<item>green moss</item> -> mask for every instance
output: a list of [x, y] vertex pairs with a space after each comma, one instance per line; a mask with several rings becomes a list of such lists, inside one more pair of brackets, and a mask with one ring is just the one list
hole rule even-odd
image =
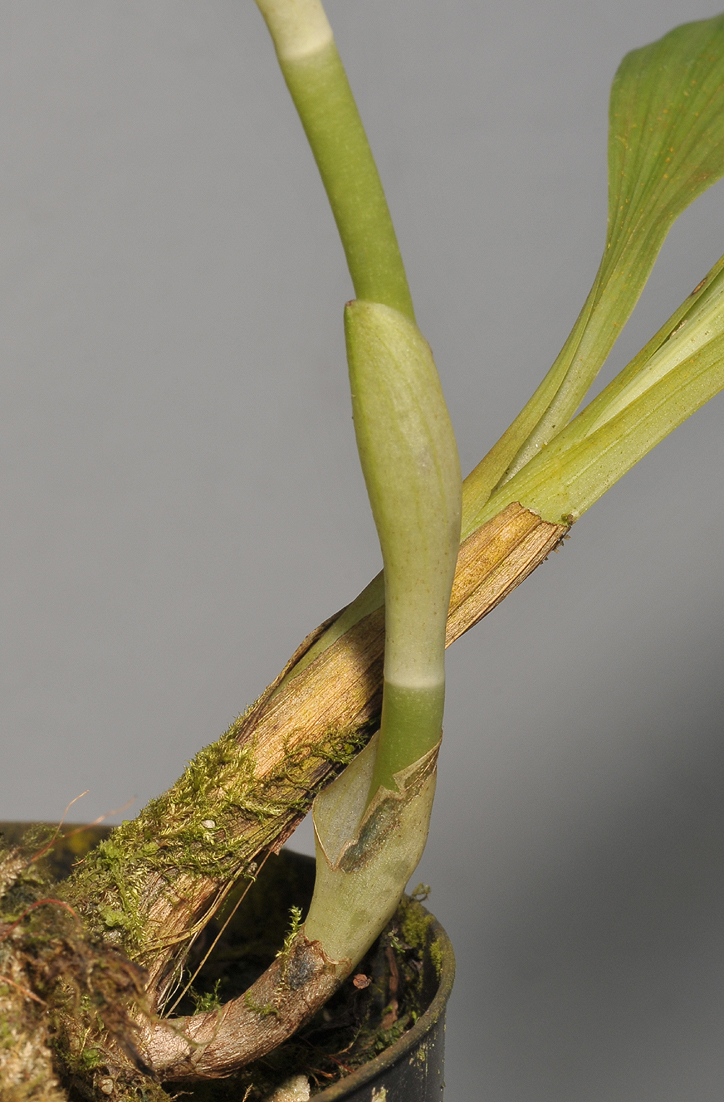
[[82, 1047], [80, 1051], [74, 1054], [71, 1059], [66, 1058], [66, 1063], [69, 1069], [73, 1074], [80, 1075], [86, 1074], [94, 1070], [103, 1064], [104, 1058], [100, 1049], [92, 1045], [86, 1047]]
[[202, 1013], [218, 1009], [223, 1004], [219, 993], [219, 989], [221, 981], [217, 979], [211, 990], [207, 992], [196, 992], [193, 987], [190, 987], [187, 993], [194, 1004], [195, 1012]]
[[244, 876], [253, 876], [252, 862], [257, 853], [275, 842], [281, 824], [306, 813], [318, 788], [329, 779], [328, 763], [344, 767], [368, 739], [369, 724], [358, 730], [329, 731], [320, 743], [289, 748], [277, 771], [261, 780], [257, 777], [254, 744], [238, 745], [239, 733], [246, 714], [238, 718], [218, 741], [202, 749], [188, 765], [183, 775], [169, 791], [148, 803], [136, 820], [124, 822], [84, 860], [68, 882], [66, 897], [82, 910], [93, 933], [112, 940], [133, 959], [142, 958], [149, 938], [142, 901], [150, 878], [160, 877], [173, 887], [181, 874], [215, 881], [220, 887]]
[[[8, 1021], [4, 1018], [0, 1018], [0, 1048], [11, 1049], [16, 1045], [17, 1041]], [[11, 994], [9, 989], [5, 984], [0, 984], [0, 996], [5, 996]]]
[[[9, 1048], [16, 1065], [19, 1061], [22, 1083], [29, 1089], [39, 1068], [39, 1083], [48, 1084], [47, 1099], [56, 1102], [66, 1096], [51, 1086], [55, 1076], [82, 1079], [108, 1060], [108, 1053], [103, 1051], [103, 1037], [112, 1037], [122, 1046], [133, 1039], [136, 1019], [142, 1007], [144, 977], [141, 970], [107, 947], [88, 939], [78, 915], [61, 900], [48, 870], [53, 862], [46, 862], [36, 836], [30, 846], [0, 852], [0, 880], [4, 886], [0, 903], [0, 926], [13, 924], [13, 937], [0, 940], [0, 975], [11, 976], [17, 985], [0, 987], [0, 1052]], [[53, 843], [52, 831], [44, 842]]]
[[400, 917], [400, 929], [405, 942], [422, 953], [427, 952], [439, 981], [441, 975], [444, 955], [444, 948], [438, 939], [431, 936], [431, 927], [434, 921], [433, 916], [412, 904], [421, 898], [426, 898], [430, 890], [426, 885], [419, 885], [409, 898], [405, 897], [401, 903], [398, 913]]
[[411, 906], [411, 900], [403, 898], [398, 912], [402, 937], [406, 943], [421, 952], [428, 947], [430, 926], [433, 921], [432, 916], [418, 907]]
[[435, 969], [438, 980], [441, 978], [444, 954], [443, 948], [439, 940], [435, 939], [430, 945], [429, 950], [431, 960]]
[[290, 909], [289, 916], [290, 922], [288, 932], [286, 933], [282, 949], [277, 953], [277, 957], [288, 957], [302, 924], [302, 910], [300, 906], [293, 905]]
[[128, 917], [121, 911], [116, 910], [110, 907], [101, 906], [97, 909], [106, 927], [110, 929], [128, 926], [130, 923]]
[[279, 1009], [272, 1004], [257, 1004], [249, 990], [244, 993], [244, 1002], [248, 1009], [263, 1018], [273, 1015], [278, 1017], [280, 1013]]

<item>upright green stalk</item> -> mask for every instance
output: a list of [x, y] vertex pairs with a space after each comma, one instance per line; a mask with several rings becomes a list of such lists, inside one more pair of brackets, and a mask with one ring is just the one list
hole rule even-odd
[[[416, 326], [411, 298], [394, 230], [375, 164], [327, 21], [318, 0], [257, 0], [274, 40], [279, 62], [319, 168], [340, 234], [357, 298], [345, 310], [345, 328], [356, 438], [384, 561], [385, 645], [382, 715], [379, 736], [315, 802], [317, 873], [314, 896], [305, 925], [306, 937], [339, 964], [340, 976], [354, 966], [388, 920], [424, 848], [435, 785], [437, 748], [443, 726], [445, 629], [460, 536], [461, 478], [455, 439], [431, 351]], [[361, 600], [374, 607], [380, 598], [380, 587], [374, 584]]]
[[[380, 744], [373, 785], [396, 789], [394, 774], [425, 754], [440, 738], [444, 697], [444, 648], [445, 624], [459, 538], [460, 512], [460, 472], [455, 442], [436, 370], [428, 347], [415, 325], [413, 307], [395, 233], [375, 163], [324, 11], [317, 0], [256, 0], [274, 40], [279, 63], [313, 151], [336, 220], [358, 301], [347, 306], [346, 326], [355, 426], [360, 455], [383, 552], [386, 619], [385, 678]], [[370, 599], [379, 601], [379, 587], [375, 587]]]
[[273, 38], [281, 69], [298, 112], [321, 175], [343, 245], [356, 297], [392, 307], [414, 321], [414, 309], [394, 228], [375, 162], [326, 16], [319, 0], [256, 0]]

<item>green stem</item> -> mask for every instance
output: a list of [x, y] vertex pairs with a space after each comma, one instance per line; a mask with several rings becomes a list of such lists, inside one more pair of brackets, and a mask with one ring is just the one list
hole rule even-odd
[[[286, 6], [269, 0], [257, 0], [274, 39], [281, 68], [320, 172], [340, 236], [357, 298], [390, 306], [414, 321], [413, 304], [393, 224], [378, 172], [346, 74], [330, 31], [325, 42], [318, 46], [319, 36], [305, 50], [303, 45], [294, 50], [294, 39], [283, 38], [268, 8], [279, 9]], [[315, 19], [319, 14], [315, 5], [309, 5]], [[296, 35], [302, 40], [305, 28], [301, 26]]]
[[395, 775], [422, 757], [437, 744], [441, 736], [445, 693], [444, 680], [440, 685], [410, 688], [400, 686], [385, 680], [383, 687], [383, 699], [380, 730], [380, 737], [368, 799], [372, 799], [380, 786], [394, 792], [397, 788]]

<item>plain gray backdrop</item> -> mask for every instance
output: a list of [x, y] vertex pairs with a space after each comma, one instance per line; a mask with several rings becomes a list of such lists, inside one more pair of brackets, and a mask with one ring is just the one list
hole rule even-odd
[[[2, 726], [1, 819], [59, 818], [70, 798], [90, 789], [71, 817], [88, 820], [135, 800], [126, 817], [178, 777], [186, 761], [255, 698], [310, 629], [353, 597], [379, 568], [379, 554], [354, 448], [340, 321], [351, 287], [325, 199], [260, 17], [249, 0], [7, 0], [0, 8], [2, 369], [1, 490]], [[724, 404], [718, 398], [661, 445], [578, 523], [564, 549], [449, 653], [448, 711], [437, 801], [428, 848], [416, 878], [432, 884], [431, 905], [454, 938], [460, 971], [449, 1012], [447, 1100], [458, 1102], [720, 1102], [724, 1088], [724, 780], [722, 642], [724, 634]], [[607, 90], [621, 56], [681, 22], [717, 14], [717, 0], [330, 0], [329, 12], [387, 189], [423, 331], [434, 348], [467, 472], [497, 438], [553, 360], [583, 302], [604, 245]], [[724, 251], [724, 189], [717, 185], [674, 227], [649, 286], [604, 375], [622, 367]]]

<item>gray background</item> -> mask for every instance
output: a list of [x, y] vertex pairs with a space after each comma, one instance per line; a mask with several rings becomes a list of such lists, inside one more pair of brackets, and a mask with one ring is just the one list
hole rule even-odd
[[[69, 800], [88, 788], [72, 817], [88, 819], [157, 793], [262, 690], [306, 632], [352, 597], [378, 568], [379, 555], [354, 451], [343, 355], [340, 308], [351, 291], [330, 214], [252, 0], [8, 0], [0, 7], [2, 311], [2, 761], [0, 818], [58, 818]], [[449, 1102], [709, 1102], [724, 1090], [724, 748], [722, 744], [724, 445], [721, 398], [680, 429], [580, 521], [565, 548], [450, 653], [446, 736], [431, 839], [418, 876], [433, 885], [432, 905], [457, 945], [459, 975], [449, 1014]], [[686, 20], [716, 14], [717, 0], [515, 0], [493, 4], [470, 0], [330, 0], [330, 14], [386, 184], [423, 330], [435, 349], [467, 472], [496, 439], [552, 361], [575, 318], [599, 261], [605, 221], [605, 137], [608, 86], [622, 54]], [[650, 286], [605, 375], [624, 364], [724, 250], [724, 189], [716, 186], [673, 230]]]

